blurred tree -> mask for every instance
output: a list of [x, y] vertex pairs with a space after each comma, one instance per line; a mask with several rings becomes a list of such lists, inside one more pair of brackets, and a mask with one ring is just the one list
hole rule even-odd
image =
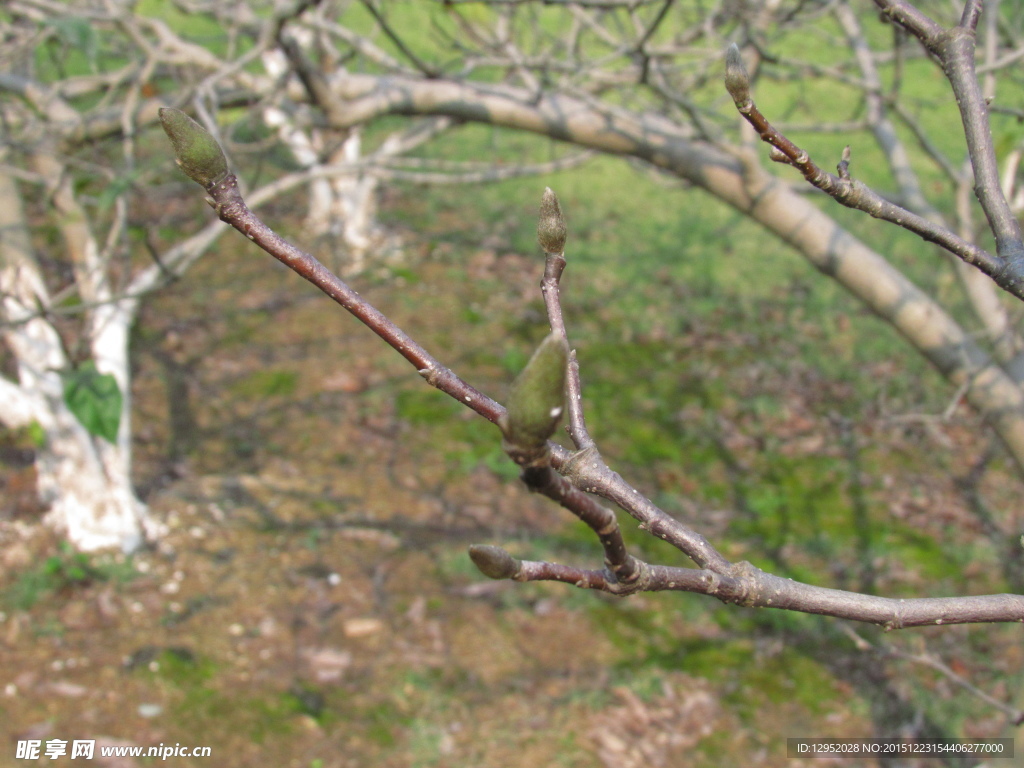
[[[0, 424], [29, 430], [34, 439], [39, 495], [50, 509], [49, 520], [83, 551], [115, 546], [130, 550], [157, 533], [131, 483], [129, 332], [144, 297], [182, 275], [226, 229], [216, 222], [180, 241], [166, 235], [182, 223], [174, 202], [182, 182], [160, 183], [162, 155], [150, 157], [150, 132], [162, 105], [188, 106], [228, 147], [232, 156], [259, 155], [271, 181], [248, 195], [255, 206], [297, 189], [308, 189], [309, 232], [340, 254], [331, 264], [347, 274], [368, 266], [367, 256], [397, 246], [376, 221], [376, 198], [381, 178], [400, 178], [429, 183], [479, 181], [567, 167], [586, 159], [587, 153], [548, 163], [503, 168], [451, 165], [427, 168], [403, 165], [403, 156], [451, 127], [451, 118], [430, 116], [384, 134], [368, 149], [358, 126], [336, 128], [327, 124], [310, 104], [282, 46], [281, 29], [315, 4], [304, 2], [155, 2], [144, 12], [127, 0], [13, 0], [0, 10], [0, 115], [5, 129], [0, 138], [0, 332], [4, 354], [0, 382]], [[325, 65], [330, 59], [318, 25], [295, 25], [286, 45], [294, 56], [321, 55]], [[387, 63], [390, 59], [372, 45], [356, 41], [364, 56]]]
[[[362, 3], [380, 31], [415, 69], [376, 75], [321, 69], [283, 35], [282, 43], [311, 100], [322, 108], [330, 125], [349, 127], [382, 114], [420, 114], [501, 123], [640, 158], [701, 184], [787, 240], [903, 332], [985, 414], [1023, 469], [1021, 390], [1013, 378], [1021, 345], [1003, 330], [991, 339], [998, 357], [989, 357], [940, 305], [804, 198], [760, 169], [753, 149], [722, 142], [709, 122], [713, 114], [688, 99], [705, 84], [713, 67], [705, 55], [698, 70], [665, 68], [691, 50], [695, 39], [717, 38], [716, 23], [728, 24], [733, 34], [762, 45], [761, 28], [786, 28], [799, 13], [778, 16], [738, 6], [722, 17], [702, 15], [681, 34], [663, 26], [673, 3], [599, 3], [594, 17], [588, 3], [574, 3], [561, 10], [578, 23], [548, 24], [533, 3], [494, 3], [454, 21], [460, 35], [446, 40], [445, 52], [467, 38], [486, 46], [472, 55], [461, 49], [458, 74], [446, 79], [441, 62], [432, 63], [414, 49], [422, 36], [403, 36], [370, 0]], [[871, 595], [870, 578], [860, 594], [817, 587], [774, 576], [746, 562], [732, 563], [706, 538], [665, 513], [605, 464], [584, 423], [578, 366], [569, 352], [559, 296], [566, 228], [556, 197], [547, 189], [542, 203], [538, 236], [547, 258], [541, 285], [552, 333], [513, 385], [507, 409], [463, 380], [312, 256], [273, 232], [248, 207], [238, 183], [208, 132], [177, 109], [159, 113], [181, 168], [207, 191], [220, 218], [322, 290], [391, 345], [429, 382], [501, 428], [505, 452], [521, 467], [524, 483], [561, 504], [595, 531], [604, 550], [604, 569], [593, 571], [547, 562], [519, 561], [497, 546], [472, 547], [471, 556], [482, 572], [493, 578], [563, 581], [620, 595], [659, 590], [701, 591], [724, 601], [850, 618], [891, 628], [986, 621], [1024, 621], [1024, 600], [1018, 595], [892, 600]], [[737, 110], [771, 147], [771, 158], [799, 169], [810, 183], [845, 204], [908, 229], [972, 265], [966, 279], [985, 273], [978, 296], [998, 285], [1018, 298], [1024, 297], [1024, 242], [994, 167], [994, 148], [975, 70], [973, 41], [982, 5], [968, 1], [960, 20], [947, 29], [904, 2], [877, 0], [879, 6], [911, 31], [942, 64], [962, 113], [975, 190], [998, 247], [994, 254], [950, 231], [935, 212], [930, 219], [886, 199], [850, 176], [850, 149], [843, 151], [836, 176], [826, 172], [768, 121], [752, 100], [752, 80], [735, 42], [727, 49], [723, 80]], [[813, 10], [836, 18], [859, 62], [864, 99], [873, 105], [865, 124], [884, 147], [908, 204], [922, 195], [902, 147], [870, 98], [879, 82], [856, 18], [841, 2]], [[596, 494], [620, 506], [654, 537], [668, 541], [694, 561], [696, 569], [649, 565], [628, 553], [614, 514], [587, 494]], [[624, 108], [638, 88], [652, 85], [664, 111], [689, 115], [689, 125], [668, 119], [670, 115]], [[592, 67], [580, 84], [581, 51], [602, 51], [613, 39], [613, 72]], [[467, 80], [478, 61], [496, 63], [517, 85]], [[991, 524], [1009, 565], [1021, 561], [1018, 536]], [[565, 409], [575, 451], [549, 442]], [[335, 37], [356, 55], [370, 43], [350, 31]], [[509, 35], [513, 29], [528, 30], [525, 43], [515, 43]], [[658, 29], [671, 37], [668, 49], [655, 45]], [[1006, 314], [996, 301], [975, 308]], [[598, 29], [606, 31], [595, 40], [584, 40]], [[1020, 571], [1006, 567], [1011, 582]], [[553, 51], [572, 57], [572, 66]]]
[[[308, 25], [320, 31], [318, 56], [286, 43], [285, 50], [327, 125], [343, 131], [398, 115], [483, 123], [529, 132], [633, 160], [704, 189], [777, 236], [899, 332], [993, 428], [1019, 470], [1024, 471], [1024, 343], [1010, 307], [1024, 294], [1019, 216], [1020, 105], [1015, 101], [1024, 17], [1019, 4], [1005, 5], [969, 0], [958, 14], [947, 4], [876, 0], [874, 11], [851, 2], [755, 3], [733, 0], [698, 5], [664, 0], [588, 0], [557, 2], [451, 0], [424, 5], [365, 1], [320, 5], [307, 16], [298, 16], [282, 31], [282, 40]], [[793, 166], [839, 202], [895, 223], [938, 245], [919, 249], [941, 271], [952, 269], [974, 318], [959, 320], [952, 299], [929, 295], [885, 251], [888, 236], [867, 227], [855, 234], [841, 225], [834, 206], [786, 168], [772, 173], [760, 159], [759, 134], [772, 143], [770, 159]], [[723, 89], [724, 49], [737, 44], [732, 88], [759, 89], [786, 116], [775, 129], [770, 114], [746, 125], [742, 93], [730, 100]], [[1019, 516], [1010, 512], [985, 528], [1000, 548], [1010, 582], [1024, 589]], [[825, 173], [785, 136], [789, 132], [822, 146], [823, 138], [840, 134], [852, 149], [834, 152], [840, 176]], [[857, 157], [866, 158], [860, 170], [884, 191], [878, 193], [856, 179]], [[943, 95], [934, 96], [934, 74], [950, 78]], [[950, 131], [951, 120], [965, 126], [960, 138]], [[994, 134], [1003, 156], [1000, 180]]]
[[[267, 114], [285, 102], [277, 75], [259, 69], [260, 56], [269, 56], [280, 19], [266, 12], [262, 18], [242, 4], [230, 14], [190, 15], [185, 25], [173, 4], [157, 4], [155, 16], [135, 14], [133, 3], [24, 1], [7, 3], [0, 12], [0, 113], [5, 129], [0, 142], [0, 281], [4, 375], [0, 380], [0, 422], [10, 428], [27, 428], [34, 439], [39, 495], [50, 510], [49, 519], [78, 549], [134, 548], [158, 533], [131, 484], [129, 332], [143, 297], [180, 276], [225, 230], [215, 222], [184, 240], [166, 243], [167, 226], [179, 223], [173, 203], [178, 184], [157, 184], [147, 146], [158, 108], [164, 103], [189, 104], [217, 131], [215, 117], [232, 108], [237, 130], [254, 121], [240, 108], [257, 102]], [[331, 173], [317, 160], [253, 193], [262, 202]], [[349, 166], [333, 173], [353, 173]]]
[[[349, 131], [393, 115], [479, 122], [532, 132], [606, 153], [626, 156], [703, 188], [778, 236], [900, 332], [990, 423], [1019, 469], [1024, 470], [1024, 345], [1012, 322], [1014, 302], [1024, 296], [1024, 247], [1016, 220], [1018, 137], [1005, 148], [1005, 171], [999, 179], [989, 114], [1024, 117], [1017, 107], [998, 107], [999, 83], [1015, 84], [1010, 65], [1020, 57], [1020, 18], [990, 2], [986, 17], [984, 63], [978, 67], [973, 47], [983, 3], [969, 0], [957, 17], [936, 21], [902, 0], [875, 0], [885, 18], [897, 21], [882, 33], [850, 3], [719, 3], [698, 7], [666, 0], [581, 0], [573, 2], [451, 0], [430, 6], [365, 0], [351, 3], [322, 2], [284, 23], [278, 37], [311, 103], [333, 130]], [[604, 554], [600, 569], [517, 559], [499, 546], [473, 545], [469, 554], [481, 572], [493, 579], [557, 581], [618, 595], [667, 590], [697, 592], [729, 603], [833, 616], [894, 628], [960, 623], [1024, 621], [1024, 600], [1019, 594], [895, 599], [877, 596], [869, 575], [856, 592], [820, 587], [773, 575], [745, 561], [732, 562], [699, 532], [668, 515], [606, 465], [583, 420], [579, 367], [571, 351], [558, 297], [566, 229], [553, 193], [545, 193], [538, 235], [546, 256], [542, 290], [552, 331], [513, 386], [506, 409], [460, 378], [314, 258], [272, 232], [247, 206], [233, 175], [211, 180], [201, 172], [192, 175], [208, 192], [220, 217], [312, 283], [376, 332], [430, 383], [501, 428], [505, 451], [522, 469], [524, 483], [568, 509], [594, 532]], [[807, 182], [845, 204], [910, 230], [949, 255], [975, 317], [972, 329], [955, 320], [951, 308], [919, 288], [888, 258], [843, 228], [828, 211], [834, 202], [808, 195]], [[879, 734], [938, 736], [942, 731], [895, 695], [879, 659], [901, 658], [930, 667], [1006, 714], [1007, 728], [1024, 721], [1020, 709], [981, 692], [927, 654], [904, 654], [849, 632], [862, 657], [848, 676], [878, 695], [874, 715]], [[912, 79], [935, 65], [948, 77], [968, 142], [951, 145], [948, 119], [930, 118]], [[630, 554], [614, 513], [601, 499], [621, 507], [649, 534], [678, 548], [696, 567], [650, 564]], [[1020, 520], [1014, 509], [993, 518], [981, 507], [982, 529], [1000, 549], [1007, 583], [1021, 590]], [[837, 176], [827, 172], [787, 136], [817, 133], [848, 133], [854, 149], [837, 152]], [[790, 89], [797, 95], [785, 114], [806, 117], [806, 126], [777, 125], [753, 103], [754, 85]], [[883, 195], [855, 179], [852, 158], [868, 141], [886, 168], [869, 170], [873, 184], [894, 187]], [[769, 159], [798, 169], [806, 181], [789, 180], [762, 167], [758, 139], [770, 143]], [[573, 449], [549, 442], [564, 408]], [[825, 118], [821, 92], [835, 98], [828, 115], [847, 109], [843, 120]], [[294, 42], [316, 29], [322, 45], [304, 49]], [[177, 143], [175, 117], [167, 112], [164, 126]]]
[[0, 13], [0, 34], [3, 38], [0, 110], [5, 128], [0, 153], [0, 273], [6, 377], [0, 378], [0, 419], [8, 428], [27, 427], [34, 436], [39, 494], [51, 510], [50, 520], [83, 550], [119, 546], [130, 551], [142, 542], [150, 521], [130, 482], [130, 383], [128, 379], [128, 333], [141, 296], [184, 270], [219, 234], [213, 226], [172, 250], [141, 260], [131, 231], [153, 234], [162, 221], [154, 220], [149, 231], [137, 226], [141, 189], [149, 179], [141, 146], [145, 127], [155, 120], [157, 91], [181, 83], [183, 98], [194, 96], [203, 68], [186, 66], [195, 51], [158, 21], [125, 17], [98, 4], [10, 3]]

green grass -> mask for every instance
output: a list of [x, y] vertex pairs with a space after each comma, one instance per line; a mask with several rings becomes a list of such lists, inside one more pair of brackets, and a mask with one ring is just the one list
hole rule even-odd
[[73, 551], [69, 544], [62, 543], [58, 553], [50, 556], [22, 571], [10, 583], [0, 598], [7, 607], [17, 610], [28, 610], [37, 604], [56, 595], [67, 596], [94, 584], [111, 581], [124, 582], [134, 578], [135, 572], [130, 559], [118, 559], [105, 554], [95, 556]]
[[299, 382], [299, 375], [295, 371], [280, 369], [273, 369], [254, 372], [232, 385], [231, 390], [235, 396], [248, 399], [263, 399], [267, 398], [292, 395], [296, 392]]

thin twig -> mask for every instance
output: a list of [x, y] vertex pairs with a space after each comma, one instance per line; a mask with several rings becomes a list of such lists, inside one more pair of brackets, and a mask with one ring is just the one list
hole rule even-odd
[[1010, 262], [962, 239], [948, 229], [887, 200], [863, 183], [848, 176], [840, 177], [823, 170], [810, 157], [808, 153], [797, 146], [773, 126], [757, 107], [750, 95], [748, 78], [737, 48], [734, 44], [729, 48], [726, 86], [732, 95], [738, 111], [773, 149], [769, 156], [772, 160], [791, 165], [802, 173], [807, 181], [845, 206], [866, 212], [873, 217], [883, 219], [913, 232], [928, 242], [933, 242], [989, 275], [1005, 290], [1024, 300], [1024, 259], [1018, 269]]
[[1008, 705], [982, 690], [953, 670], [941, 660], [929, 653], [914, 654], [898, 649], [887, 643], [873, 645], [850, 627], [843, 627], [843, 631], [848, 635], [859, 651], [873, 651], [882, 655], [907, 661], [933, 669], [970, 694], [1006, 715], [1014, 726], [1018, 726], [1024, 723], [1024, 710]]
[[995, 151], [988, 116], [988, 110], [975, 71], [975, 33], [982, 9], [982, 0], [967, 0], [960, 24], [950, 29], [945, 29], [905, 0], [875, 0], [876, 5], [887, 15], [902, 25], [918, 38], [928, 51], [937, 57], [952, 88], [959, 109], [975, 177], [975, 193], [984, 211], [996, 240], [997, 252], [1002, 261], [1001, 269], [991, 276], [1005, 289], [1021, 298], [1016, 288], [1024, 281], [1024, 242], [1019, 224], [1001, 190]]
[[220, 218], [241, 232], [263, 249], [319, 288], [379, 336], [414, 366], [427, 382], [450, 395], [488, 420], [496, 423], [504, 412], [502, 406], [468, 384], [439, 362], [388, 318], [311, 255], [293, 246], [264, 224], [246, 205], [239, 191], [237, 178], [231, 174], [209, 190], [213, 205]]
[[[540, 218], [539, 238], [545, 250], [546, 262], [541, 288], [550, 325], [553, 332], [567, 338], [560, 298], [560, 278], [567, 264], [564, 251], [565, 235], [565, 225], [556, 197], [550, 189], [545, 189]], [[568, 403], [568, 432], [578, 450], [594, 448], [594, 442], [587, 429], [582, 404], [582, 388], [578, 360], [574, 349], [570, 354], [566, 385], [566, 396]], [[550, 238], [541, 233], [547, 218], [551, 219], [550, 225], [560, 230], [560, 235]]]
[[[546, 563], [520, 562], [499, 547], [472, 548], [471, 556], [484, 573], [494, 578], [570, 581], [578, 586], [619, 594], [663, 590], [696, 592], [748, 607], [769, 607], [876, 623], [890, 630], [915, 626], [986, 622], [1024, 622], [1024, 595], [994, 595], [900, 600], [809, 585], [769, 574], [745, 561], [731, 563], [701, 535], [668, 516], [606, 466], [594, 447], [572, 453], [519, 426], [512, 412], [479, 392], [437, 361], [392, 322], [315, 259], [278, 236], [248, 209], [239, 191], [237, 179], [229, 172], [220, 173], [224, 158], [197, 168], [191, 155], [181, 166], [205, 186], [219, 217], [330, 296], [414, 365], [427, 381], [501, 427], [513, 444], [509, 453], [520, 463], [531, 486], [557, 500], [596, 532], [604, 549], [607, 568], [599, 572]], [[632, 515], [650, 535], [670, 543], [697, 563], [698, 569], [650, 565], [629, 556], [613, 513], [589, 498], [586, 493], [598, 493]], [[557, 225], [538, 228], [545, 251], [561, 253], [564, 249], [564, 232]], [[553, 334], [564, 351], [567, 342]], [[216, 171], [215, 181], [201, 181]], [[544, 406], [543, 414], [555, 415]], [[565, 379], [556, 385], [562, 391]]]
[[375, 19], [384, 33], [419, 71], [429, 78], [439, 77], [440, 72], [422, 60], [410, 49], [382, 15], [371, 0], [363, 0], [363, 5]]

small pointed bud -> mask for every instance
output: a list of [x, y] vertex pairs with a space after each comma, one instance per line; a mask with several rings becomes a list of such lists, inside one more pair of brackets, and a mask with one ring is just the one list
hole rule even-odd
[[470, 545], [469, 550], [470, 558], [482, 574], [492, 579], [506, 579], [513, 578], [519, 570], [513, 557], [506, 550], [490, 545]]
[[183, 112], [170, 108], [161, 108], [158, 113], [164, 129], [172, 144], [178, 165], [187, 176], [208, 189], [223, 179], [228, 173], [228, 166], [224, 155], [219, 145], [210, 133], [198, 123]]
[[725, 86], [737, 106], [746, 105], [750, 100], [750, 84], [749, 75], [742, 59], [738, 46], [734, 43], [729, 46], [726, 53]]
[[546, 253], [563, 253], [567, 234], [566, 225], [555, 193], [549, 188], [545, 188], [540, 208], [537, 233], [539, 242]]
[[507, 442], [520, 448], [540, 448], [553, 435], [562, 417], [564, 409], [564, 392], [569, 351], [567, 342], [562, 335], [550, 334], [541, 344], [523, 370], [512, 384], [507, 405], [507, 413], [501, 424]]
[[837, 165], [837, 170], [840, 178], [845, 180], [850, 178], [849, 169], [851, 158], [851, 149], [849, 145], [847, 145], [842, 152], [841, 160]]

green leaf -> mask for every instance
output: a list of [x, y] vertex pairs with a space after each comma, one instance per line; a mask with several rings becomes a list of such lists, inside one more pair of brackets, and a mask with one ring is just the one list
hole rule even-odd
[[123, 397], [115, 378], [109, 374], [101, 374], [97, 371], [94, 363], [90, 361], [76, 369], [64, 372], [62, 376], [64, 387], [64, 400], [69, 409], [90, 434], [104, 439], [115, 444], [119, 427], [123, 402]]

